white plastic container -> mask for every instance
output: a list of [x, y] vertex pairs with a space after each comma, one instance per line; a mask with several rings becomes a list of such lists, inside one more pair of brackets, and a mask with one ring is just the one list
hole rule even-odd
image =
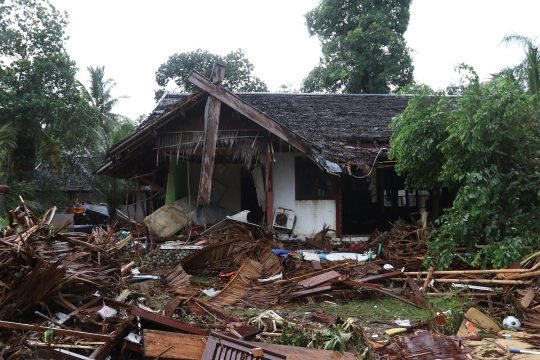
[[[174, 202], [163, 206], [145, 218], [144, 221], [145, 225], [149, 228], [152, 233], [159, 237], [165, 237], [172, 236], [184, 227], [190, 223], [189, 214], [189, 206], [186, 198], [177, 200]], [[192, 201], [191, 205], [196, 207], [196, 203]]]

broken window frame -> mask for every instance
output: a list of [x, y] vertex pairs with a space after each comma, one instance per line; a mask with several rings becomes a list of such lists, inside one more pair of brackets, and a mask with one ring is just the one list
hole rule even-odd
[[[295, 200], [335, 200], [337, 184], [336, 177], [330, 174], [305, 157], [297, 156], [295, 159]], [[320, 181], [326, 181], [325, 189], [320, 185]], [[324, 194], [320, 195], [319, 196], [320, 190], [324, 190]], [[306, 190], [309, 190], [309, 194], [305, 194]], [[309, 183], [305, 183], [309, 178]]]

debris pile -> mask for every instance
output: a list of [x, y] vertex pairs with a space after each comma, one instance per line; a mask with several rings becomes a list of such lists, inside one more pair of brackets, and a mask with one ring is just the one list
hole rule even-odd
[[398, 222], [394, 222], [390, 230], [382, 233], [376, 230], [372, 235], [368, 245], [377, 252], [380, 247], [380, 257], [397, 268], [405, 266], [409, 269], [420, 269], [423, 258], [427, 252], [428, 248], [426, 240], [433, 229], [432, 226], [423, 227], [411, 225], [406, 226]]
[[[501, 328], [505, 317], [504, 326], [534, 334], [540, 331], [540, 299], [535, 281], [540, 273], [540, 251], [503, 270], [463, 268], [441, 272], [434, 268], [422, 272], [421, 261], [427, 250], [426, 239], [432, 228], [395, 224], [387, 233], [376, 233], [368, 243], [358, 245], [370, 255], [354, 253], [325, 254], [330, 250], [340, 251], [340, 245], [326, 239], [327, 228], [305, 243], [312, 249], [301, 249], [302, 245], [277, 241], [272, 233], [256, 225], [229, 218], [214, 225], [189, 229], [177, 250], [185, 246], [195, 249], [166, 270], [157, 268], [144, 274], [135, 266], [145, 250], [132, 235], [125, 237], [113, 227], [92, 229], [91, 234], [66, 232], [70, 224], [55, 229], [49, 225], [54, 208], [38, 220], [24, 203], [10, 213], [10, 224], [0, 242], [0, 343], [0, 359], [32, 358], [101, 359], [107, 358], [216, 359], [226, 352], [247, 359], [329, 359], [368, 356], [381, 359], [440, 358], [467, 359], [477, 350], [468, 343], [486, 341], [485, 334], [495, 337], [498, 351], [503, 349], [508, 336]], [[371, 301], [388, 297], [402, 306], [418, 308], [431, 314], [428, 319], [416, 322], [398, 321], [387, 326], [381, 338], [364, 328], [366, 322], [352, 313], [343, 318], [324, 311], [318, 304], [337, 307], [355, 300]], [[433, 298], [472, 298], [475, 306], [484, 306], [489, 316], [473, 308], [462, 315], [436, 307]], [[540, 343], [540, 336], [520, 336], [521, 343], [511, 346], [532, 352]], [[315, 307], [303, 316], [291, 316], [288, 309], [302, 304]], [[312, 347], [316, 349], [278, 345], [273, 343]], [[454, 332], [450, 323], [459, 319]], [[249, 316], [241, 312], [252, 308]]]
[[38, 305], [45, 309], [49, 303], [55, 303], [69, 310], [73, 310], [72, 299], [81, 300], [80, 295], [87, 295], [91, 292], [101, 291], [113, 286], [120, 276], [120, 258], [123, 248], [130, 238], [119, 242], [114, 233], [114, 228], [110, 228], [106, 231], [96, 228], [90, 236], [82, 233], [64, 233], [63, 231], [69, 224], [53, 231], [49, 225], [54, 210], [49, 211], [42, 220], [36, 218], [23, 201], [18, 208], [10, 212], [11, 225], [4, 232], [6, 236], [0, 240], [0, 293], [0, 320], [8, 320], [20, 315], [24, 315]]

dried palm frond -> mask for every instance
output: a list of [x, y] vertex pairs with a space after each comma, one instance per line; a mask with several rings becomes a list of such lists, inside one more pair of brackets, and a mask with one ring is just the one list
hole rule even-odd
[[252, 282], [256, 281], [261, 275], [263, 267], [259, 262], [251, 259], [247, 259], [223, 290], [217, 295], [210, 299], [210, 302], [219, 305], [230, 305], [244, 298], [247, 291]]

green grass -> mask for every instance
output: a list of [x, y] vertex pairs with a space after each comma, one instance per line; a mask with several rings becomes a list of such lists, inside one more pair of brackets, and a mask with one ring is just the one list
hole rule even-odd
[[191, 283], [194, 284], [206, 286], [211, 287], [217, 287], [221, 288], [223, 286], [217, 282], [212, 278], [196, 276], [191, 277]]
[[432, 317], [433, 312], [415, 307], [404, 303], [396, 299], [388, 298], [379, 298], [381, 299], [355, 300], [349, 302], [343, 303], [336, 301], [337, 306], [325, 302], [314, 305], [307, 304], [294, 307], [292, 311], [297, 312], [302, 312], [322, 310], [326, 314], [337, 316], [344, 320], [350, 317], [358, 317], [368, 321], [371, 320], [380, 320], [407, 319], [412, 321], [425, 320]]

